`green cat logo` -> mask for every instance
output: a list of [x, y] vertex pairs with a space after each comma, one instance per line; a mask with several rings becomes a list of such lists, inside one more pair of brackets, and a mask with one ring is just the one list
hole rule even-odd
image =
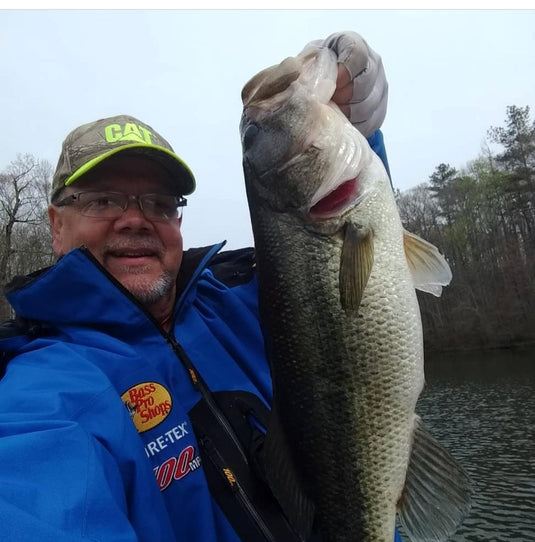
[[123, 125], [117, 124], [110, 124], [105, 127], [105, 133], [106, 141], [110, 143], [121, 141], [130, 141], [139, 143], [152, 144], [151, 136], [152, 134], [148, 129], [140, 125], [137, 125], [133, 123], [127, 123]]

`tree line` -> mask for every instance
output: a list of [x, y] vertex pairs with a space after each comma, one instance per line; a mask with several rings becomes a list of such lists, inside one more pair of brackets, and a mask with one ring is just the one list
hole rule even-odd
[[[488, 128], [488, 142], [499, 146], [500, 152], [492, 153], [488, 144], [482, 154], [459, 171], [445, 163], [439, 164], [427, 180], [407, 191], [397, 192], [396, 197], [404, 226], [437, 246], [447, 259], [453, 272], [453, 280], [438, 300], [427, 294], [419, 295], [426, 348], [436, 350], [468, 348], [506, 347], [535, 341], [535, 158], [535, 123], [531, 120], [529, 107], [508, 106], [504, 126]], [[23, 275], [51, 264], [56, 260], [51, 248], [51, 237], [47, 216], [52, 170], [50, 163], [27, 154], [20, 155], [0, 175], [0, 281], [5, 285], [14, 275]], [[9, 306], [3, 296], [0, 300], [0, 320], [12, 317]]]
[[483, 153], [459, 171], [445, 163], [440, 163], [426, 181], [403, 193], [397, 193], [398, 205], [404, 226], [437, 246], [449, 262], [453, 275], [452, 282], [438, 299], [425, 294], [419, 296], [426, 348], [435, 350], [504, 347], [516, 346], [535, 342], [535, 125], [531, 119], [529, 107], [508, 106], [504, 126], [488, 128], [487, 139], [501, 149], [493, 155], [487, 142]]
[[[51, 164], [45, 160], [39, 160], [28, 153], [17, 157], [4, 171], [0, 172], [0, 281], [3, 286], [16, 275], [24, 275], [53, 263], [55, 259], [51, 246], [51, 234], [47, 217], [47, 210], [53, 170]], [[9, 305], [3, 296], [0, 296], [0, 322], [12, 316]]]

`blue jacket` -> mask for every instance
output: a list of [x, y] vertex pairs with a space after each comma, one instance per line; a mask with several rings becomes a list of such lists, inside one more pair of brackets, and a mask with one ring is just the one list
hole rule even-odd
[[269, 524], [273, 541], [294, 539], [274, 501], [257, 491], [263, 474], [254, 460], [264, 429], [271, 399], [271, 383], [257, 314], [256, 283], [252, 267], [252, 249], [217, 255], [222, 245], [185, 252], [178, 284], [180, 293], [169, 332], [165, 332], [120, 284], [109, 275], [84, 247], [71, 251], [48, 269], [13, 283], [6, 295], [18, 315], [30, 321], [25, 334], [6, 339], [0, 344], [5, 356], [11, 357], [0, 385], [0, 523], [3, 536], [19, 542], [32, 541], [192, 542], [262, 541], [258, 528]]
[[[239, 539], [208, 490], [199, 455], [200, 451], [188, 414], [201, 399], [198, 383], [200, 377], [215, 395], [220, 390], [250, 392], [267, 405], [271, 397], [269, 372], [264, 356], [254, 297], [254, 279], [234, 288], [226, 288], [205, 266], [220, 246], [203, 253], [176, 305], [172, 330], [168, 335], [96, 261], [86, 249], [77, 249], [64, 256], [56, 265], [7, 295], [18, 315], [47, 324], [37, 337], [18, 348], [17, 356], [8, 363], [4, 378], [0, 382], [0, 463], [10, 469], [0, 468], [0, 516], [3, 532], [17, 533], [17, 540], [88, 540], [130, 541], [213, 540], [230, 541]], [[182, 348], [195, 363], [195, 369], [180, 362]], [[185, 267], [195, 258], [184, 257]]]

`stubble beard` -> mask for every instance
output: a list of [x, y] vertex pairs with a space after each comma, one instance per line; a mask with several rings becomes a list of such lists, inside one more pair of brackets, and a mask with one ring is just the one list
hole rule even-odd
[[[163, 269], [159, 277], [155, 279], [146, 277], [145, 274], [150, 271], [150, 266], [129, 265], [121, 266], [119, 275], [127, 278], [120, 281], [123, 285], [130, 293], [134, 297], [143, 305], [148, 308], [169, 298], [174, 292], [176, 281], [176, 276], [169, 270]], [[156, 239], [146, 236], [124, 236], [109, 242], [104, 248], [103, 255], [105, 260], [106, 254], [128, 249], [133, 246], [137, 248], [146, 248], [155, 253], [158, 258], [161, 258], [164, 251], [163, 246]]]
[[[155, 280], [149, 281], [144, 277], [141, 269], [135, 267], [131, 269], [125, 269], [132, 282], [125, 286], [132, 295], [144, 306], [149, 307], [168, 297], [173, 291], [175, 284], [175, 278], [170, 271], [164, 270], [160, 276]], [[136, 275], [140, 275], [138, 280]]]

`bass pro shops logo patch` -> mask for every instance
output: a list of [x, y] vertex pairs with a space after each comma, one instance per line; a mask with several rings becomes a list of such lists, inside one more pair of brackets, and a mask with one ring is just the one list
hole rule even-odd
[[142, 433], [155, 427], [165, 420], [172, 408], [172, 402], [170, 394], [165, 387], [160, 384], [153, 382], [145, 382], [132, 387], [122, 394], [121, 398], [127, 409], [139, 433]]

